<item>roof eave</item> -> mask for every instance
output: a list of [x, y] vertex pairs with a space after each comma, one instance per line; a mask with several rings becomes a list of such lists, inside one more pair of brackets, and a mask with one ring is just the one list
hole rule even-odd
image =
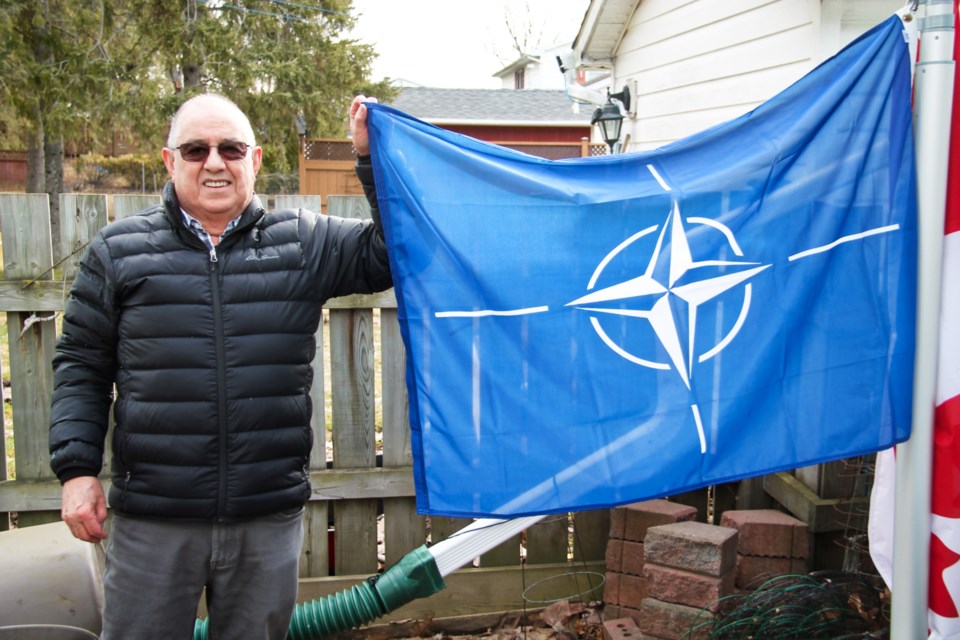
[[539, 56], [526, 55], [512, 62], [500, 70], [493, 74], [493, 77], [501, 77], [514, 72], [521, 67], [525, 67], [531, 64], [538, 63], [540, 59]]
[[580, 61], [579, 67], [590, 68], [612, 68], [612, 60], [626, 30], [628, 22], [640, 0], [591, 0], [572, 48]]

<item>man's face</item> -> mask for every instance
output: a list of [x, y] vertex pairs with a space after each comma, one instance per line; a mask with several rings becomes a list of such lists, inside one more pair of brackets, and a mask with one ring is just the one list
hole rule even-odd
[[200, 161], [188, 161], [183, 158], [181, 151], [163, 148], [163, 159], [173, 182], [181, 207], [191, 215], [201, 221], [212, 219], [232, 219], [242, 212], [253, 196], [255, 178], [261, 165], [262, 149], [251, 146], [243, 158], [230, 161], [221, 157], [217, 145], [238, 141], [252, 146], [253, 141], [241, 114], [218, 101], [201, 100], [180, 115], [175, 146], [191, 143], [203, 143], [211, 147], [205, 159]]

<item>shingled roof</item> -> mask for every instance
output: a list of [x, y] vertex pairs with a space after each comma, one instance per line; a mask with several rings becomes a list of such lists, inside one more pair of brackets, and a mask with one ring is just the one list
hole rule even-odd
[[588, 126], [594, 108], [588, 105], [580, 107], [580, 113], [574, 113], [574, 106], [563, 90], [456, 89], [417, 87], [405, 87], [390, 105], [419, 119], [435, 124], [543, 125], [560, 126]]

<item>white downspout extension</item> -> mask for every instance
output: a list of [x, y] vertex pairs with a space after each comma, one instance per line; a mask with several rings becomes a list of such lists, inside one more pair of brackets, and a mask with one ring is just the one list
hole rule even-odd
[[429, 547], [428, 551], [434, 558], [441, 576], [447, 576], [458, 568], [467, 564], [477, 557], [546, 517], [544, 516], [531, 516], [506, 520], [490, 519], [479, 519], [449, 537]]

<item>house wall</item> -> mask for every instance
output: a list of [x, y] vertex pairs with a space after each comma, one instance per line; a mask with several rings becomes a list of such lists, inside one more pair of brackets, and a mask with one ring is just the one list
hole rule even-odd
[[27, 176], [27, 156], [26, 152], [20, 151], [14, 151], [0, 150], [0, 190], [11, 190], [18, 191], [26, 188]]
[[482, 140], [496, 143], [521, 141], [528, 142], [560, 142], [579, 143], [583, 137], [590, 138], [590, 124], [579, 127], [549, 127], [494, 125], [445, 124], [441, 128]]
[[652, 149], [746, 113], [791, 84], [839, 49], [904, 5], [900, 0], [641, 0], [632, 16], [615, 54], [615, 87], [629, 86], [634, 100], [633, 113], [624, 121], [623, 150], [631, 151]]
[[[570, 42], [551, 45], [534, 53], [541, 59], [539, 63], [529, 62], [525, 67], [525, 89], [564, 89], [564, 80], [563, 75], [556, 60], [556, 56], [570, 50]], [[515, 79], [512, 71], [501, 76], [501, 89], [514, 89]]]

